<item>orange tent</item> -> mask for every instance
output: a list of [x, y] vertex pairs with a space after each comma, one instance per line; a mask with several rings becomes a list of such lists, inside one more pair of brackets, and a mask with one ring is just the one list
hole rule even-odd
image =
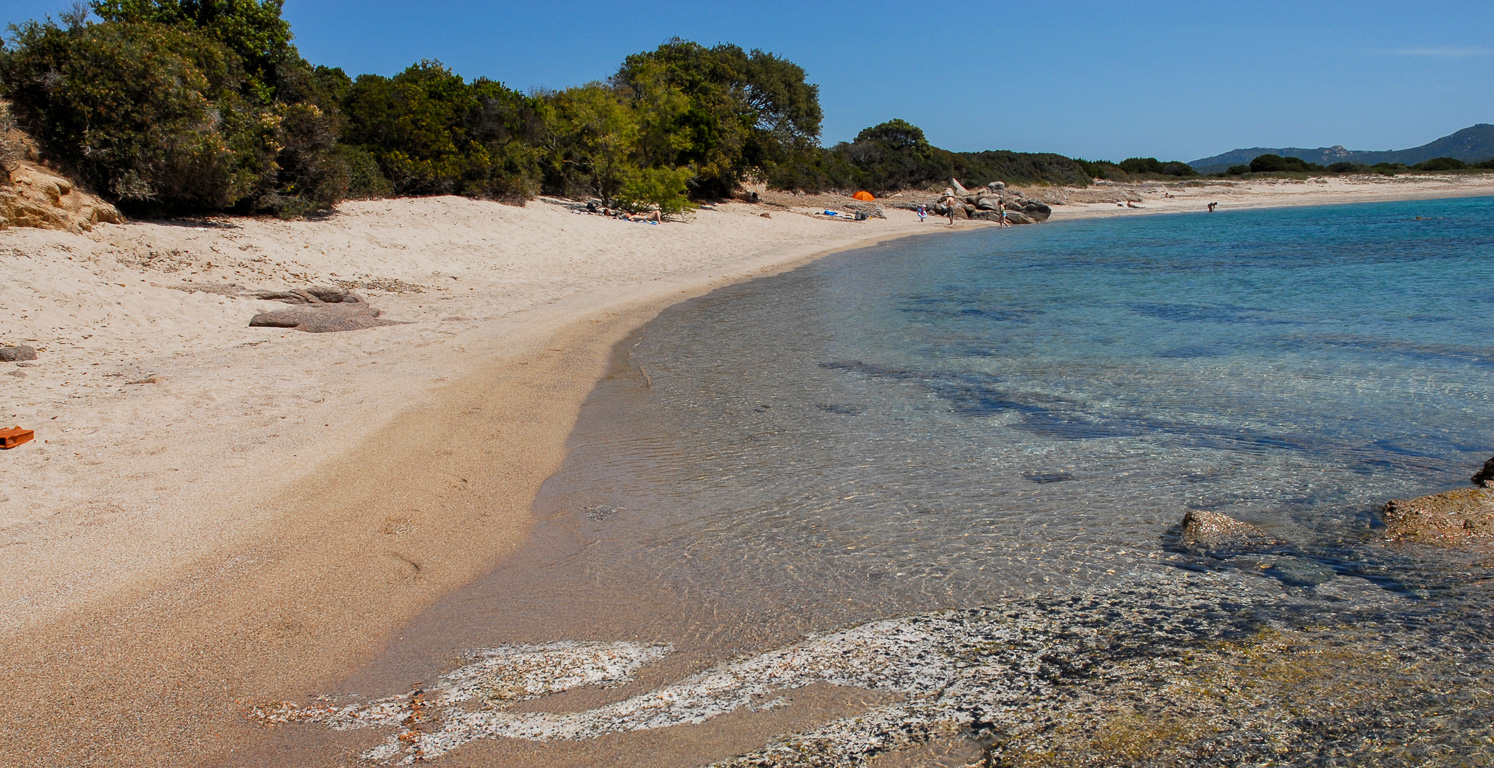
[[864, 190], [856, 192], [853, 196], [854, 199], [864, 201], [871, 201], [875, 199], [872, 194]]

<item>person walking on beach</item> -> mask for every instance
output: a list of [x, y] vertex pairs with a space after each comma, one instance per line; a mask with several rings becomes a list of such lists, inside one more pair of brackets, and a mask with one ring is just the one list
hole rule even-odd
[[1004, 198], [999, 198], [996, 205], [996, 210], [999, 216], [999, 227], [1005, 227], [1010, 226], [1010, 224], [1005, 217], [1006, 209]]
[[920, 204], [917, 210], [917, 214], [921, 223], [924, 222], [927, 214], [927, 210], [925, 204]]
[[945, 197], [944, 204], [946, 208], [946, 213], [949, 219], [949, 226], [955, 226], [955, 207], [957, 203], [956, 198], [952, 195]]

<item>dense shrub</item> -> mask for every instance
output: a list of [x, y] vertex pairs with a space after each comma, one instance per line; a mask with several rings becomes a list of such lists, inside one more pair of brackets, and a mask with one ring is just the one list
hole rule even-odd
[[1331, 164], [1326, 167], [1328, 171], [1334, 173], [1345, 173], [1356, 172], [1361, 166], [1351, 162], [1342, 161]]
[[1161, 173], [1164, 175], [1173, 176], [1182, 178], [1187, 177], [1194, 177], [1199, 175], [1197, 170], [1187, 163], [1175, 161], [1171, 161], [1163, 164]]
[[[410, 195], [455, 194], [521, 201], [537, 191], [539, 174], [531, 139], [538, 134], [533, 101], [494, 82], [480, 79], [469, 84], [438, 62], [424, 61], [391, 78], [364, 74], [346, 86], [341, 108], [346, 122], [342, 142], [371, 154], [395, 193]], [[341, 88], [334, 73], [320, 73], [330, 90]]]
[[625, 180], [617, 195], [617, 201], [624, 207], [636, 212], [656, 207], [663, 214], [681, 213], [692, 208], [688, 195], [688, 182], [694, 171], [687, 167], [676, 169], [641, 169], [634, 172]]
[[991, 150], [971, 153], [953, 153], [955, 173], [967, 186], [984, 185], [997, 180], [1020, 184], [1050, 184], [1086, 187], [1091, 177], [1081, 165], [1073, 159], [1053, 153], [1021, 153], [1002, 150]]
[[0, 58], [0, 81], [20, 117], [51, 158], [72, 170], [105, 198], [129, 210], [153, 212], [266, 211], [292, 216], [332, 206], [347, 188], [347, 169], [334, 149], [340, 124], [335, 107], [318, 105], [316, 84], [303, 61], [276, 58], [273, 89], [244, 71], [242, 58], [229, 44], [185, 21], [167, 24], [152, 20], [140, 9], [165, 7], [141, 2], [117, 11], [100, 2], [101, 11], [125, 19], [90, 25], [81, 15], [73, 15], [65, 28], [53, 22], [20, 24]]
[[1126, 180], [1130, 176], [1118, 164], [1107, 161], [1091, 161], [1080, 159], [1073, 160], [1084, 172], [1089, 179], [1112, 180]]
[[1154, 158], [1133, 157], [1123, 160], [1119, 164], [1120, 168], [1130, 174], [1163, 174], [1163, 164]]
[[1415, 170], [1422, 171], [1444, 171], [1459, 170], [1469, 167], [1466, 163], [1455, 158], [1447, 157], [1439, 157], [1422, 162], [1412, 166]]
[[337, 150], [348, 172], [348, 185], [346, 197], [352, 199], [375, 199], [389, 197], [394, 194], [393, 185], [384, 177], [376, 159], [364, 149], [339, 143]]
[[1325, 170], [1320, 166], [1310, 163], [1300, 158], [1294, 157], [1285, 157], [1274, 154], [1265, 154], [1255, 157], [1249, 164], [1250, 173], [1308, 172]]
[[228, 208], [249, 196], [268, 165], [278, 124], [273, 115], [260, 115], [234, 89], [242, 75], [235, 55], [220, 43], [174, 27], [145, 23], [89, 25], [67, 29], [33, 22], [17, 28], [13, 48], [0, 59], [0, 77], [22, 120], [44, 147], [103, 195], [122, 204], [145, 204], [175, 210]]
[[951, 178], [957, 178], [967, 185], [978, 186], [999, 180], [1016, 183], [1087, 185], [1091, 176], [1084, 163], [1060, 155], [991, 151], [964, 153], [951, 152], [932, 146], [926, 139], [922, 130], [903, 120], [892, 120], [862, 131], [854, 141], [802, 156], [777, 168], [768, 181], [774, 188], [810, 191], [865, 189], [877, 193], [907, 188], [938, 188], [946, 185]]

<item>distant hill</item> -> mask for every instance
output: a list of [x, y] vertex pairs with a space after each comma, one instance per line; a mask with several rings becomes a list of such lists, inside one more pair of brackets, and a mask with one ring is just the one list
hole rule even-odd
[[1494, 124], [1477, 124], [1418, 147], [1403, 150], [1377, 151], [1350, 150], [1340, 146], [1310, 149], [1302, 148], [1256, 148], [1236, 149], [1222, 154], [1193, 161], [1188, 163], [1201, 173], [1212, 173], [1222, 171], [1233, 165], [1246, 164], [1260, 154], [1273, 154], [1300, 158], [1309, 162], [1327, 165], [1338, 162], [1350, 162], [1372, 164], [1387, 162], [1411, 165], [1438, 157], [1450, 157], [1469, 162], [1478, 162], [1494, 158]]

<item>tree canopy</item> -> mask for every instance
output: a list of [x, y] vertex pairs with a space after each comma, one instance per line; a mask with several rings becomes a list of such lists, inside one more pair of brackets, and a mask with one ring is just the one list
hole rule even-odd
[[803, 68], [760, 49], [749, 52], [727, 43], [712, 48], [674, 38], [653, 51], [628, 56], [611, 82], [628, 105], [645, 113], [641, 128], [642, 156], [647, 167], [689, 167], [695, 170], [690, 186], [698, 196], [725, 196], [749, 173], [766, 174], [774, 165], [817, 143], [822, 115], [818, 100], [818, 86], [807, 83]]

